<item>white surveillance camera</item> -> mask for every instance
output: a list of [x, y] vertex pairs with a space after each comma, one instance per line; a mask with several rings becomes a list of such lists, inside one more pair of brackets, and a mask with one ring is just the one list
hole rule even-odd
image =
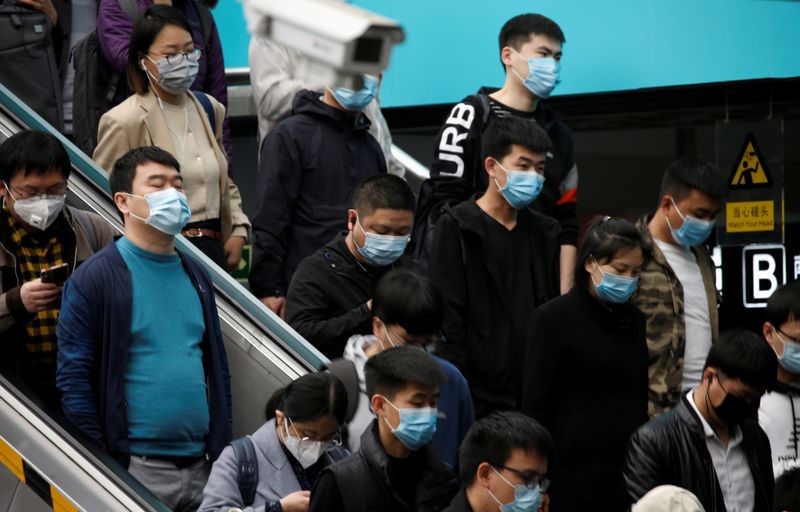
[[254, 12], [264, 17], [257, 34], [297, 51], [331, 71], [335, 77], [365, 74], [377, 75], [388, 67], [391, 48], [404, 40], [404, 32], [397, 22], [361, 8], [334, 0], [252, 0], [249, 6]]

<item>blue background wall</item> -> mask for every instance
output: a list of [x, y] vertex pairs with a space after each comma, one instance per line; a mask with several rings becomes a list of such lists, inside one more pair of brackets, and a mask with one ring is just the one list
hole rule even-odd
[[[406, 30], [406, 41], [394, 50], [390, 67], [384, 76], [381, 95], [384, 106], [397, 106], [453, 102], [475, 91], [479, 85], [502, 85], [503, 73], [498, 57], [497, 36], [500, 28], [507, 19], [521, 12], [539, 12], [557, 21], [567, 37], [562, 64], [562, 82], [555, 94], [571, 94], [759, 78], [800, 77], [800, 1], [785, 0], [526, 0], [353, 0], [355, 4], [398, 20]], [[228, 67], [247, 66], [247, 47], [249, 40], [240, 4], [235, 0], [224, 0], [215, 10]]]

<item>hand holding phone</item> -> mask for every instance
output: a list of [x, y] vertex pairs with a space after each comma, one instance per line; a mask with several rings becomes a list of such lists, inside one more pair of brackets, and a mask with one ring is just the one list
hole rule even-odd
[[40, 275], [42, 283], [52, 283], [60, 286], [65, 282], [69, 275], [69, 266], [67, 262], [59, 265], [53, 266], [43, 270]]

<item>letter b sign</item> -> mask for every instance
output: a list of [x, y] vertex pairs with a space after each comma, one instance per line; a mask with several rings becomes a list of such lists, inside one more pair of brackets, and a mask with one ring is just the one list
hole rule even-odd
[[778, 287], [786, 283], [786, 255], [784, 245], [751, 245], [743, 248], [742, 254], [743, 284], [743, 300], [746, 308], [764, 308], [769, 298]]

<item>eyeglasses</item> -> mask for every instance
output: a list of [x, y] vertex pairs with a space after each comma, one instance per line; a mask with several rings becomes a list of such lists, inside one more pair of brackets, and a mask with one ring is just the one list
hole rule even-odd
[[37, 197], [42, 198], [49, 196], [56, 196], [65, 195], [67, 191], [67, 184], [65, 182], [43, 191], [21, 190], [16, 188], [12, 188], [11, 186], [4, 182], [6, 189], [11, 193], [14, 200], [20, 200], [33, 198]]
[[531, 472], [514, 469], [504, 465], [500, 467], [514, 474], [518, 477], [523, 480], [523, 483], [527, 489], [533, 489], [538, 485], [542, 493], [546, 493], [550, 485], [550, 479], [542, 478], [537, 474]]
[[297, 428], [291, 419], [289, 419], [289, 423], [297, 436], [300, 440], [301, 447], [309, 443], [318, 442], [326, 443], [335, 446], [342, 446], [341, 430], [338, 430], [333, 434], [322, 439], [313, 439], [304, 432]]
[[202, 52], [200, 48], [196, 48], [191, 51], [167, 55], [163, 55], [169, 64], [174, 65], [179, 64], [183, 62], [184, 58], [191, 62], [197, 62], [200, 58]]

